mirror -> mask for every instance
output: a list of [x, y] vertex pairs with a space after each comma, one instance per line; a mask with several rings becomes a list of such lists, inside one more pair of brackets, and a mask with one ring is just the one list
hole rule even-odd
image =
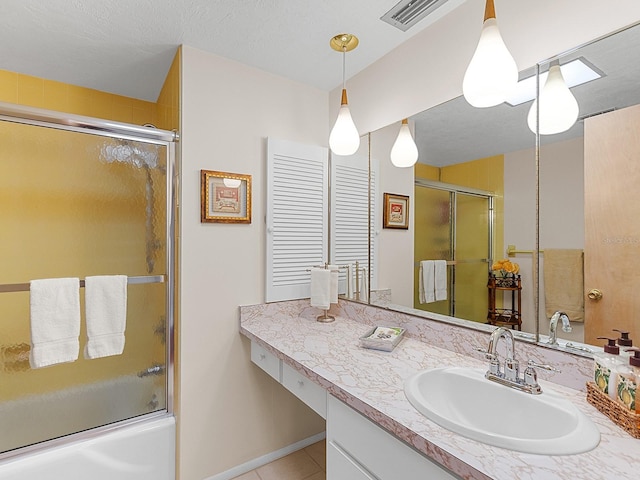
[[[415, 136], [420, 153], [415, 175], [418, 185], [406, 192], [407, 169], [393, 169], [387, 159], [400, 122], [371, 133], [371, 156], [380, 161], [381, 192], [410, 194], [415, 207], [415, 232], [382, 232], [375, 261], [379, 266], [378, 288], [391, 290], [388, 308], [419, 313], [424, 310], [472, 321], [480, 325], [486, 323], [489, 303], [487, 272], [492, 262], [505, 258], [518, 263], [521, 280], [520, 305], [523, 332], [548, 334], [549, 318], [545, 305], [544, 249], [572, 249], [584, 251], [585, 293], [597, 288], [603, 279], [589, 275], [590, 271], [608, 272], [615, 286], [606, 286], [602, 302], [585, 301], [585, 316], [614, 317], [614, 322], [598, 324], [594, 332], [585, 332], [584, 323], [572, 321], [573, 332], [566, 333], [559, 329], [558, 336], [565, 340], [601, 345], [594, 337], [617, 335], [613, 328], [634, 332], [632, 293], [630, 268], [640, 241], [640, 232], [634, 231], [633, 214], [615, 215], [609, 208], [605, 236], [588, 240], [589, 218], [588, 203], [607, 204], [610, 192], [616, 192], [615, 179], [607, 180], [615, 186], [606, 191], [598, 181], [604, 171], [623, 171], [628, 177], [638, 169], [635, 164], [622, 167], [604, 166], [594, 174], [597, 188], [585, 183], [590, 176], [584, 174], [586, 147], [585, 129], [606, 112], [640, 104], [640, 72], [636, 60], [640, 51], [640, 27], [634, 26], [539, 64], [540, 75], [545, 75], [552, 60], [559, 60], [561, 65], [580, 58], [603, 77], [571, 88], [580, 108], [579, 121], [565, 133], [539, 136], [539, 171], [536, 170], [536, 138], [526, 123], [532, 100], [514, 105], [505, 104], [487, 109], [474, 109], [461, 96], [414, 116]], [[443, 257], [453, 246], [465, 248], [468, 238], [487, 240], [486, 257], [480, 251], [464, 252], [468, 260], [449, 267], [448, 281], [456, 283], [447, 302], [422, 305], [416, 302], [413, 285], [418, 283], [419, 260]], [[432, 248], [420, 254], [424, 238], [417, 238], [420, 223], [429, 218]], [[512, 292], [498, 292], [498, 304], [508, 308], [513, 307]], [[615, 254], [604, 257], [602, 253], [592, 253], [589, 241], [599, 243]], [[394, 191], [394, 180], [387, 181], [387, 174], [406, 179], [396, 185], [406, 191]], [[477, 205], [475, 200], [485, 194], [492, 198], [486, 207]], [[610, 315], [611, 300], [623, 307], [616, 315]], [[471, 225], [460, 224], [461, 215], [472, 215]], [[429, 198], [430, 210], [421, 208], [422, 197]], [[539, 177], [539, 203], [536, 207], [536, 173]], [[612, 290], [628, 292], [624, 298], [613, 297]], [[414, 258], [413, 248], [407, 244], [415, 245], [415, 253], [432, 257]], [[618, 138], [616, 145], [626, 144], [627, 137]], [[627, 153], [627, 158], [640, 158], [637, 153]], [[521, 79], [536, 72], [521, 72]], [[623, 176], [624, 185], [633, 185]], [[513, 257], [506, 256], [510, 245]], [[381, 231], [376, 218], [376, 234]], [[540, 250], [537, 261], [532, 254]], [[640, 331], [634, 336], [640, 342]]]

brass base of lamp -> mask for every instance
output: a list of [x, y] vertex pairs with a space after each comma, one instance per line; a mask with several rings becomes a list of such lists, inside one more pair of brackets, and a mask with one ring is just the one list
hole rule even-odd
[[330, 44], [331, 48], [337, 51], [342, 52], [346, 52], [350, 51], [354, 49], [358, 46], [359, 42], [358, 38], [354, 34], [340, 34], [335, 36], [330, 40]]

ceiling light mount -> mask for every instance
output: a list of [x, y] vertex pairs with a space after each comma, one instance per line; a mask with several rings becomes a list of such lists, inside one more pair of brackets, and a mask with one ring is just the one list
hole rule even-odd
[[331, 38], [330, 43], [331, 48], [337, 51], [342, 52], [348, 52], [354, 49], [358, 46], [359, 42], [358, 38], [355, 35], [346, 33], [337, 35]]

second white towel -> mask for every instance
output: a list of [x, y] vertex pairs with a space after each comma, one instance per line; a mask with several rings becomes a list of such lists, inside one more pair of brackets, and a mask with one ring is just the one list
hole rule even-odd
[[88, 340], [84, 352], [85, 358], [92, 359], [121, 354], [124, 350], [127, 306], [127, 275], [112, 275], [110, 276], [101, 276], [85, 277], [85, 301], [87, 334]]
[[435, 297], [435, 301], [441, 301], [447, 299], [447, 262], [444, 260], [434, 260], [434, 277]]

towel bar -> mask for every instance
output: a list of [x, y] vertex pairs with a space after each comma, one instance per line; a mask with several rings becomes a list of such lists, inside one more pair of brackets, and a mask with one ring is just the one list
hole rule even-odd
[[[138, 284], [161, 283], [165, 283], [165, 275], [156, 275], [154, 276], [132, 276], [128, 277], [128, 284], [131, 285]], [[17, 292], [30, 291], [30, 283], [18, 283], [16, 284], [0, 284], [0, 293]], [[82, 289], [85, 285], [84, 280], [80, 280], [80, 286]]]

